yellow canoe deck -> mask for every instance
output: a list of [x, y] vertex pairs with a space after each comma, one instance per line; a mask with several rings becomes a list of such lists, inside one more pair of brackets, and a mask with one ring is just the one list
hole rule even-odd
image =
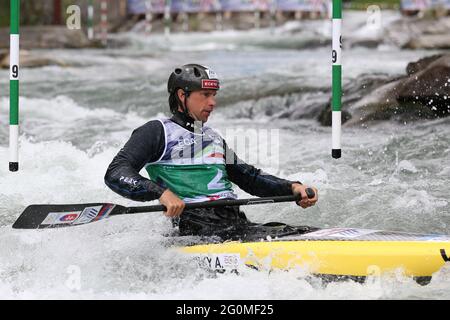
[[[230, 267], [238, 264], [252, 266], [258, 268], [280, 269], [305, 268], [311, 273], [318, 274], [353, 276], [366, 276], [380, 274], [401, 269], [406, 276], [422, 277], [429, 276], [441, 269], [446, 263], [450, 265], [450, 237], [435, 235], [419, 235], [400, 233], [392, 233], [386, 236], [386, 232], [378, 236], [380, 231], [367, 232], [360, 236], [345, 238], [339, 235], [313, 236], [304, 235], [280, 240], [253, 242], [229, 242], [214, 244], [196, 245], [182, 248], [181, 251], [199, 257], [205, 257], [213, 268], [224, 267]], [[396, 239], [394, 240], [373, 240], [377, 238]]]

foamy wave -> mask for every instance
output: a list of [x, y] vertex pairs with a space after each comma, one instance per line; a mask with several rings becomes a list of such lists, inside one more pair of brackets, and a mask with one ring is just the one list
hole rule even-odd
[[398, 170], [402, 172], [411, 173], [416, 173], [418, 172], [417, 168], [413, 165], [413, 163], [407, 160], [404, 160], [400, 161], [397, 167]]
[[[120, 113], [110, 109], [102, 108], [91, 109], [87, 107], [81, 106], [72, 99], [65, 96], [59, 96], [53, 99], [21, 98], [20, 117], [20, 133], [32, 141], [51, 141], [55, 140], [68, 141], [79, 145], [84, 148], [89, 148], [99, 140], [98, 132], [103, 132], [101, 139], [109, 141], [125, 140], [133, 129], [143, 124], [150, 119], [140, 118], [136, 113], [130, 112], [126, 114]], [[6, 112], [6, 99], [0, 99], [0, 110]]]
[[431, 195], [425, 190], [421, 190], [409, 189], [404, 193], [394, 199], [392, 205], [394, 209], [408, 208], [412, 208], [421, 210], [429, 212], [438, 208], [444, 207], [449, 203], [444, 199], [435, 198]]

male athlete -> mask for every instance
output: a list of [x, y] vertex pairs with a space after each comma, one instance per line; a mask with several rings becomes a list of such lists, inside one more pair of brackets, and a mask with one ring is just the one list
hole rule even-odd
[[[237, 206], [184, 210], [185, 203], [192, 202], [214, 201], [220, 199], [233, 199], [237, 197], [232, 188], [232, 182], [248, 193], [260, 197], [282, 196], [300, 194], [302, 198], [297, 204], [303, 208], [313, 206], [318, 200], [317, 188], [311, 187], [315, 193], [314, 198], [309, 199], [306, 193], [307, 186], [295, 181], [290, 181], [269, 175], [239, 159], [219, 134], [205, 124], [216, 106], [216, 94], [219, 89], [219, 81], [217, 75], [209, 68], [196, 64], [188, 64], [177, 68], [173, 71], [168, 80], [169, 104], [173, 116], [169, 119], [153, 120], [134, 130], [129, 140], [116, 156], [109, 166], [105, 176], [105, 184], [118, 194], [136, 201], [149, 201], [157, 199], [167, 208], [165, 215], [173, 219], [174, 225], [179, 227], [179, 235], [217, 236], [223, 239], [252, 239], [269, 236], [277, 236], [311, 231], [306, 227], [294, 227], [279, 223], [258, 224], [250, 222]], [[150, 179], [140, 176], [139, 171], [145, 167]]]

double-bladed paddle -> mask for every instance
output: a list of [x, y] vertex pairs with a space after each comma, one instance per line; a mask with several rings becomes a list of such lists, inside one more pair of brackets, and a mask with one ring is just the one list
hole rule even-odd
[[[13, 225], [14, 229], [33, 229], [74, 226], [81, 225], [97, 221], [114, 215], [129, 214], [148, 212], [157, 212], [166, 211], [166, 207], [161, 205], [129, 207], [108, 203], [91, 203], [87, 204], [72, 204], [50, 205], [31, 205], [27, 207]], [[291, 195], [287, 196], [269, 197], [244, 199], [229, 199], [195, 203], [186, 203], [185, 209], [205, 208], [246, 205], [250, 205], [272, 203], [297, 201], [301, 200], [300, 195]], [[309, 198], [313, 198], [315, 194], [313, 190], [309, 188], [305, 190]]]

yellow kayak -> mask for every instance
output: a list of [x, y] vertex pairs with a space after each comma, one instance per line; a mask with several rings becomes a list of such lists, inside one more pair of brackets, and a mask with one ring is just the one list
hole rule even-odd
[[446, 264], [450, 264], [450, 236], [443, 235], [415, 234], [374, 230], [343, 228], [334, 228], [320, 230], [300, 235], [284, 237], [279, 239], [267, 239], [256, 242], [240, 242], [236, 241], [213, 244], [206, 244], [183, 247], [180, 251], [193, 255], [209, 268], [219, 270], [236, 269], [241, 265], [245, 265], [259, 269], [281, 269], [304, 268], [312, 274], [362, 277], [400, 270], [407, 276], [422, 278], [430, 277]]

